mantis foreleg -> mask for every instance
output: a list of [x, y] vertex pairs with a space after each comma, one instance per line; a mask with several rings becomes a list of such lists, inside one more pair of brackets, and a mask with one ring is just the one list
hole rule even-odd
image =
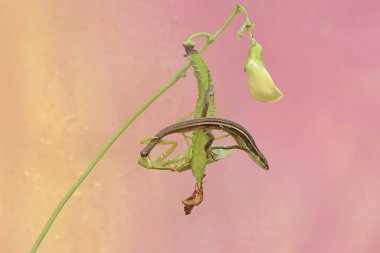
[[[163, 139], [161, 139], [158, 144], [163, 145], [171, 145], [171, 147], [169, 147], [167, 151], [166, 151], [155, 160], [159, 161], [162, 161], [166, 159], [176, 148], [178, 144], [176, 141], [169, 140]], [[150, 142], [151, 140], [157, 138], [155, 137], [147, 137], [140, 141], [141, 144], [146, 144]]]

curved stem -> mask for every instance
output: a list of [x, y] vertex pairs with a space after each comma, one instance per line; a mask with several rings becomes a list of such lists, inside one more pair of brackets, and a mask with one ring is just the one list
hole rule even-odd
[[241, 27], [239, 32], [241, 37], [242, 35], [244, 30], [246, 29], [249, 36], [253, 44], [257, 43], [253, 36], [252, 33], [251, 29], [255, 29], [256, 27], [256, 25], [251, 22], [249, 18], [248, 14], [246, 10], [242, 5], [238, 5], [239, 10], [245, 17], [246, 21]]
[[246, 9], [241, 5], [239, 4], [237, 5], [238, 11], [242, 12], [242, 13], [245, 17], [246, 18], [246, 22], [250, 23], [249, 17], [247, 12]]
[[186, 71], [190, 66], [190, 62], [181, 68], [173, 78], [163, 87], [157, 92], [143, 105], [138, 109], [136, 113], [132, 115], [130, 119], [126, 122], [123, 125], [115, 134], [103, 148], [87, 168], [66, 194], [55, 209], [34, 245], [31, 252], [34, 253], [37, 249], [42, 241], [49, 230], [54, 221], [63, 207], [67, 202], [72, 195], [89, 174], [99, 161], [113, 144], [136, 118], [148, 107], [163, 93], [171, 87], [175, 83], [180, 79], [185, 76]]
[[208, 33], [204, 32], [199, 32], [201, 33], [196, 33], [192, 35], [187, 39], [183, 45], [185, 46], [188, 45], [195, 45], [195, 42], [194, 44], [193, 39], [197, 38], [198, 37], [206, 37], [207, 41], [210, 41], [212, 39], [212, 35]]
[[[121, 135], [136, 119], [141, 113], [153, 103], [156, 99], [173, 85], [180, 79], [186, 76], [187, 69], [191, 66], [190, 63], [187, 63], [179, 70], [173, 78], [158, 91], [144, 104], [138, 109], [136, 113], [131, 116], [129, 120], [125, 122], [122, 126], [114, 135], [102, 149], [79, 178], [69, 190], [60, 202], [45, 225], [42, 231], [34, 244], [32, 248], [31, 253], [35, 253], [48, 232], [58, 215], [64, 206], [76, 190], [91, 172], [96, 165], [113, 144]], [[200, 36], [204, 36], [208, 37], [207, 41], [205, 42], [200, 50], [202, 52], [222, 33], [231, 22], [236, 15], [242, 10], [242, 6], [238, 5], [220, 29], [214, 34], [211, 36], [205, 34], [207, 33], [199, 33], [192, 36], [189, 38], [194, 38]], [[242, 12], [246, 14], [246, 11]]]
[[[227, 27], [233, 19], [240, 11], [242, 6], [238, 4], [230, 16], [219, 30], [212, 36], [211, 41], [214, 41]], [[200, 51], [202, 52], [202, 48]]]

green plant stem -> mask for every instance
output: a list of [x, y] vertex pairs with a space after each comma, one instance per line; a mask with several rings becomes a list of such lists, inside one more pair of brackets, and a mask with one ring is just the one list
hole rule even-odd
[[251, 40], [253, 45], [255, 45], [257, 41], [255, 39], [252, 34], [251, 30], [248, 26], [247, 29], [246, 29], [249, 36]]
[[182, 67], [180, 71], [178, 71], [174, 78], [170, 81], [155, 94], [142, 106], [138, 109], [136, 113], [132, 115], [130, 119], [126, 122], [123, 125], [115, 134], [103, 148], [87, 168], [66, 194], [55, 209], [34, 245], [31, 251], [33, 253], [37, 250], [40, 244], [49, 230], [51, 226], [61, 210], [75, 191], [85, 179], [100, 160], [113, 144], [136, 118], [148, 107], [163, 93], [168, 89], [175, 83], [180, 79], [185, 76], [186, 71], [190, 66], [190, 62]]
[[195, 45], [195, 43], [193, 42], [193, 38], [194, 39], [198, 37], [206, 37], [207, 41], [210, 41], [212, 37], [212, 35], [208, 33], [204, 32], [199, 32], [201, 33], [196, 33], [190, 36], [187, 41], [183, 44], [184, 46], [189, 45]]
[[249, 18], [248, 14], [246, 10], [243, 6], [239, 5], [239, 9], [245, 17], [246, 21], [241, 27], [240, 29], [241, 37], [242, 35], [244, 30], [247, 30], [248, 35], [250, 39], [251, 40], [253, 45], [255, 45], [256, 41], [253, 36], [252, 33], [251, 29], [255, 29], [256, 28], [255, 24], [251, 23], [250, 19]]
[[[55, 220], [58, 215], [64, 206], [68, 201], [73, 194], [81, 184], [91, 172], [96, 165], [113, 144], [130, 125], [137, 119], [139, 115], [143, 112], [161, 95], [173, 85], [181, 78], [186, 76], [186, 70], [190, 67], [190, 63], [187, 63], [177, 72], [173, 78], [158, 91], [143, 105], [138, 109], [136, 113], [132, 115], [130, 119], [123, 124], [122, 126], [108, 142], [99, 153], [79, 178], [69, 190], [57, 206], [49, 219], [43, 229], [32, 248], [31, 253], [35, 253], [48, 232]], [[215, 34], [210, 37], [207, 35], [208, 39], [203, 45], [199, 52], [202, 52], [222, 33], [231, 22], [236, 15], [242, 10], [241, 5], [237, 5], [233, 12], [223, 25]], [[203, 32], [201, 36], [206, 36]]]

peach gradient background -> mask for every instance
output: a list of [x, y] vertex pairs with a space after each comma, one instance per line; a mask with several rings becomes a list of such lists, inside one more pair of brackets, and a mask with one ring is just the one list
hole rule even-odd
[[[380, 252], [380, 209], [379, 130], [380, 32], [379, 5], [376, 1], [328, 0], [312, 1], [294, 0], [284, 1], [241, 1], [257, 26], [256, 37], [264, 47], [264, 60], [272, 76], [285, 95], [284, 101], [274, 104], [262, 104], [250, 98], [243, 66], [248, 50], [248, 39], [238, 42], [234, 37], [243, 20], [240, 15], [205, 54], [215, 81], [219, 116], [237, 121], [250, 130], [270, 162], [270, 172], [262, 171], [241, 151], [223, 161], [208, 167], [205, 188], [205, 201], [185, 218], [180, 201], [192, 192], [194, 181], [190, 172], [180, 174], [145, 170], [136, 164], [142, 146], [138, 142], [141, 138], [151, 135], [193, 109], [196, 96], [196, 83], [191, 73], [163, 96], [137, 120], [115, 144], [65, 207], [42, 244], [39, 252], [280, 252], [284, 253], [303, 252]], [[186, 62], [181, 44], [190, 34], [202, 31], [215, 32], [231, 13], [236, 3], [232, 1], [175, 0], [155, 1], [4, 1], [0, 2], [0, 139], [0, 252], [28, 252], [58, 202], [117, 129]]]

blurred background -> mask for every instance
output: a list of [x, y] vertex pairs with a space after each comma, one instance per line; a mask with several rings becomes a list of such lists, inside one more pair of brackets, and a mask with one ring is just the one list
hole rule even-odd
[[[380, 217], [379, 123], [380, 39], [379, 4], [375, 1], [301, 1], [241, 0], [258, 29], [253, 33], [264, 49], [264, 61], [275, 82], [284, 94], [284, 100], [273, 104], [258, 103], [250, 97], [247, 78], [243, 68], [248, 51], [249, 39], [236, 40], [236, 33], [245, 19], [239, 14], [227, 29], [204, 54], [214, 79], [218, 116], [239, 122], [249, 130], [269, 161], [271, 171], [263, 171], [254, 164], [244, 152], [237, 152], [220, 162], [208, 166], [204, 185], [205, 197], [203, 203], [185, 218], [181, 201], [193, 192], [194, 182], [191, 172], [177, 173], [144, 169], [136, 164], [142, 146], [138, 141], [157, 132], [193, 109], [197, 93], [196, 82], [191, 71], [147, 110], [122, 136], [109, 151], [64, 208], [41, 245], [39, 252], [307, 252], [379, 252]], [[173, 0], [83, 1], [2, 1], [0, 8], [0, 252], [28, 252], [59, 201], [114, 133], [150, 96], [172, 78], [176, 71], [187, 62], [182, 45], [189, 35], [198, 32], [216, 32], [235, 8], [236, 1]]]

